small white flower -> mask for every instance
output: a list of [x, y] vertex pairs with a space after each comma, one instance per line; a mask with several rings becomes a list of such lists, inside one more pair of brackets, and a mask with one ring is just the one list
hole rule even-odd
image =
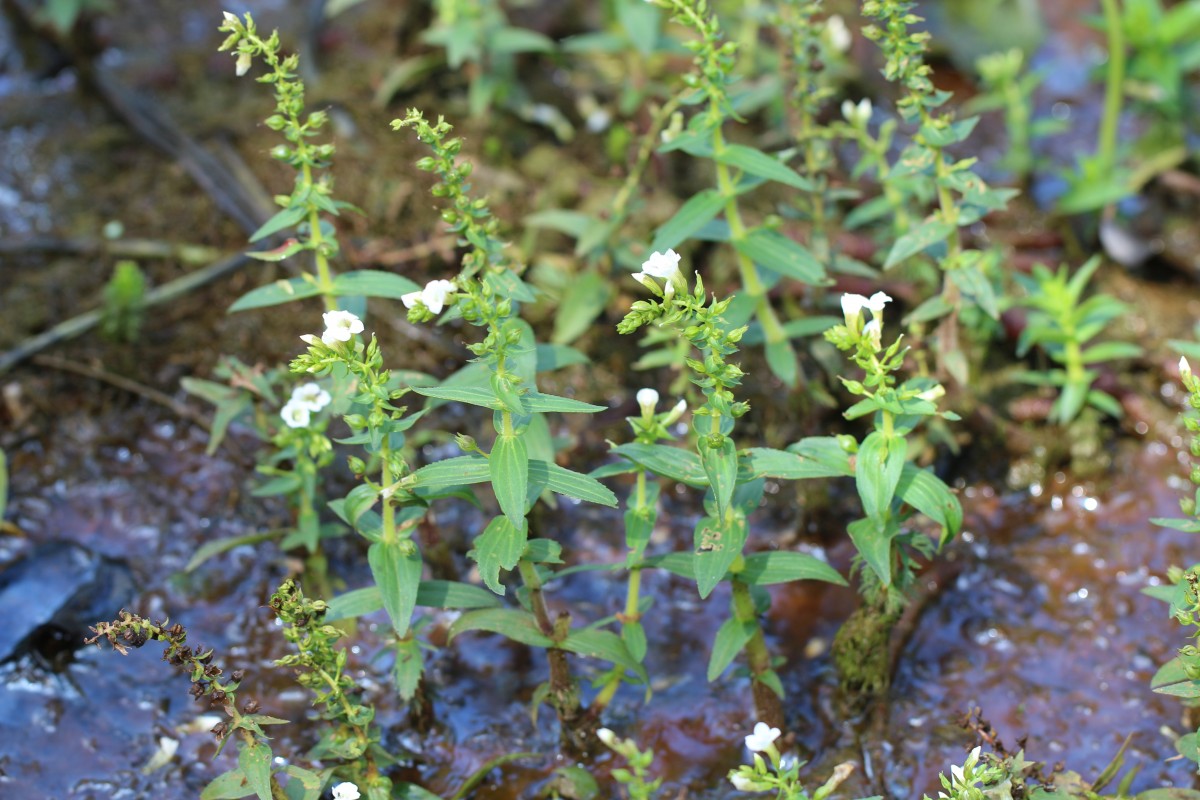
[[323, 319], [326, 329], [321, 338], [327, 345], [332, 345], [336, 342], [347, 342], [356, 334], [363, 332], [364, 326], [360, 318], [351, 312], [338, 310], [323, 313]]
[[832, 49], [838, 52], [846, 52], [852, 44], [852, 36], [843, 19], [840, 15], [832, 15], [827, 19], [825, 27], [825, 35]]
[[865, 306], [875, 314], [880, 314], [884, 310], [884, 306], [894, 299], [883, 292], [875, 292], [866, 302]]
[[422, 300], [426, 306], [432, 313], [437, 314], [441, 312], [445, 305], [447, 298], [456, 291], [456, 286], [453, 281], [441, 280], [435, 280], [428, 283], [422, 291]]
[[953, 781], [956, 784], [962, 784], [965, 780], [964, 771], [962, 767], [956, 766], [951, 766], [950, 770]]
[[773, 745], [773, 742], [781, 736], [781, 731], [777, 728], [771, 727], [762, 722], [758, 722], [755, 727], [753, 733], [745, 737], [745, 741], [747, 748], [753, 752], [761, 752], [766, 750]]
[[243, 76], [248, 72], [252, 65], [252, 55], [248, 52], [240, 52], [236, 61], [235, 69], [237, 77]]
[[841, 302], [843, 313], [848, 320], [852, 317], [860, 315], [863, 308], [866, 308], [870, 302], [865, 296], [851, 293], [846, 293], [842, 295]]
[[312, 412], [318, 412], [331, 402], [331, 395], [314, 381], [297, 387], [293, 390], [290, 401], [308, 408]]
[[320, 339], [316, 336], [312, 334], [305, 334], [298, 337], [309, 346], [315, 346]]
[[361, 796], [357, 785], [351, 782], [343, 782], [333, 787], [332, 792], [333, 800], [359, 800]]
[[673, 408], [665, 415], [661, 421], [664, 426], [669, 426], [678, 420], [687, 410], [687, 401], [681, 398]]
[[596, 733], [598, 739], [604, 744], [610, 748], [615, 748], [617, 741], [617, 736], [611, 729], [605, 728], [601, 728]]
[[1191, 375], [1192, 371], [1189, 363], [1186, 358], [1181, 356], [1179, 363], [1179, 371], [1182, 377], [1185, 379]]
[[665, 253], [654, 252], [642, 265], [642, 273], [661, 279], [670, 279], [679, 273], [679, 263], [682, 257], [672, 249], [668, 249]]
[[309, 407], [294, 400], [290, 400], [281, 410], [280, 415], [289, 428], [303, 428], [308, 426], [310, 422], [311, 414]]
[[227, 11], [222, 11], [225, 22], [233, 24], [239, 24], [240, 20], [237, 16], [231, 12]]
[[756, 782], [747, 776], [740, 773], [734, 773], [729, 776], [730, 781], [737, 790], [742, 791], [755, 791]]
[[651, 388], [642, 388], [636, 394], [636, 399], [641, 410], [644, 417], [651, 417], [654, 413], [659, 400], [659, 393], [655, 390]]
[[880, 320], [876, 318], [868, 322], [864, 327], [862, 334], [872, 345], [875, 350], [881, 350], [882, 334], [882, 329]]
[[933, 402], [946, 395], [945, 387], [939, 384], [918, 394], [916, 399]]
[[413, 309], [420, 301], [431, 313], [438, 314], [443, 310], [448, 296], [455, 292], [457, 288], [453, 281], [439, 280], [429, 281], [422, 290], [402, 295], [401, 300], [406, 308]]
[[873, 104], [869, 98], [862, 98], [857, 104], [848, 99], [842, 102], [841, 110], [843, 117], [850, 123], [856, 127], [865, 128], [873, 113]]

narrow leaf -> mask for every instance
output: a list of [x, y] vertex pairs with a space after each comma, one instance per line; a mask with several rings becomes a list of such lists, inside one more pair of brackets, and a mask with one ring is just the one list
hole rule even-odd
[[498, 595], [502, 595], [506, 592], [499, 580], [500, 569], [511, 570], [516, 566], [525, 550], [527, 539], [527, 521], [522, 518], [519, 526], [514, 526], [507, 516], [498, 516], [491, 521], [482, 534], [475, 539], [473, 548], [468, 555], [475, 560], [479, 567], [481, 577], [489, 588]]
[[490, 478], [500, 507], [512, 525], [522, 528], [527, 507], [527, 492], [529, 484], [529, 459], [526, 444], [522, 437], [515, 435], [499, 435], [496, 440], [488, 460]]
[[651, 246], [651, 250], [659, 252], [675, 247], [690, 237], [706, 223], [713, 219], [725, 206], [726, 199], [714, 189], [707, 189], [698, 193], [684, 203], [672, 218], [660, 227]]
[[717, 679], [732, 662], [750, 640], [757, 629], [756, 625], [751, 622], [744, 622], [731, 616], [720, 626], [715, 637], [707, 670], [707, 680], [711, 682]]
[[422, 571], [422, 561], [415, 543], [410, 540], [397, 541], [376, 541], [368, 548], [368, 562], [373, 576], [380, 590], [384, 608], [387, 612], [396, 635], [402, 638], [407, 634], [415, 605]]

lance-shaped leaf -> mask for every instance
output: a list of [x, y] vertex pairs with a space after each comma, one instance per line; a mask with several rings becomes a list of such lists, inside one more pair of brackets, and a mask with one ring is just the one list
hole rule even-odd
[[720, 447], [711, 447], [706, 438], [702, 437], [697, 444], [702, 465], [709, 483], [716, 503], [718, 516], [724, 518], [728, 516], [737, 475], [738, 462], [735, 446], [730, 438], [724, 437]]
[[705, 599], [725, 576], [733, 562], [741, 553], [747, 537], [746, 520], [731, 515], [728, 519], [701, 518], [695, 527], [694, 536], [695, 555], [692, 564], [700, 597]]
[[511, 570], [516, 566], [526, 549], [528, 529], [526, 520], [522, 518], [519, 525], [515, 525], [505, 516], [499, 516], [492, 520], [481, 535], [475, 539], [473, 548], [468, 555], [476, 561], [479, 567], [481, 577], [490, 590], [501, 596], [506, 591], [499, 580], [500, 569]]
[[856, 485], [863, 502], [864, 512], [870, 517], [884, 517], [889, 509], [903, 470], [907, 448], [907, 440], [898, 436], [888, 436], [876, 431], [868, 435], [859, 448], [855, 469]]
[[629, 443], [612, 448], [612, 452], [625, 457], [655, 474], [698, 488], [705, 488], [708, 484], [708, 478], [698, 455], [678, 448], [655, 444]]
[[868, 565], [877, 575], [882, 585], [889, 586], [892, 578], [892, 540], [900, 531], [892, 519], [883, 520], [875, 517], [869, 517], [848, 524], [848, 531], [853, 543]]
[[382, 541], [373, 542], [368, 551], [368, 562], [376, 583], [380, 590], [382, 600], [397, 636], [402, 638], [407, 634], [416, 602], [422, 568], [420, 553], [412, 540]]
[[496, 440], [488, 460], [490, 478], [501, 509], [514, 527], [523, 527], [527, 504], [527, 495], [529, 483], [529, 459], [525, 441], [522, 437], [515, 435], [499, 435]]
[[711, 682], [720, 676], [742, 650], [758, 628], [754, 622], [740, 620], [735, 617], [730, 617], [720, 626], [715, 637], [707, 670], [707, 680]]
[[945, 483], [930, 471], [919, 468], [911, 464], [905, 464], [895, 492], [903, 501], [942, 526], [942, 531], [939, 546], [942, 546], [961, 531], [963, 520], [963, 512], [959, 500]]
[[515, 609], [481, 609], [466, 612], [451, 625], [449, 632], [450, 640], [466, 631], [480, 630], [499, 634], [526, 645], [547, 648], [555, 646], [553, 640], [541, 632], [533, 615], [526, 611]]

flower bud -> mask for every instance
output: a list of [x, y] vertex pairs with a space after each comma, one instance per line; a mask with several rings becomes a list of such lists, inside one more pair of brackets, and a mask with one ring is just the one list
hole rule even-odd
[[643, 388], [638, 391], [636, 395], [636, 399], [644, 417], [648, 419], [654, 415], [657, 404], [659, 400], [659, 395], [657, 391], [651, 388]]

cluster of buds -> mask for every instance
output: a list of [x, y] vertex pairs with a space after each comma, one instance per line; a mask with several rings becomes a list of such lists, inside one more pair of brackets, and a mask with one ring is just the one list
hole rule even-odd
[[977, 746], [970, 753], [962, 766], [951, 766], [949, 778], [944, 774], [939, 776], [943, 791], [938, 791], [938, 800], [983, 800], [990, 795], [986, 790], [1006, 778], [1005, 771], [995, 764], [980, 765], [981, 748]]
[[453, 297], [457, 290], [456, 284], [452, 281], [438, 279], [428, 282], [423, 289], [403, 295], [400, 300], [408, 310], [408, 320], [415, 323], [427, 321], [442, 312], [448, 303], [452, 305]]
[[[155, 623], [123, 609], [114, 621], [99, 623], [91, 628], [94, 634], [86, 643], [99, 645], [101, 639], [107, 640], [114, 650], [126, 656], [129, 648], [139, 648], [151, 640], [166, 643], [163, 660], [187, 674], [192, 684], [189, 693], [198, 700], [207, 698], [210, 705], [223, 708], [236, 724], [231, 727], [228, 722], [218, 723], [211, 731], [221, 741], [242, 718], [236, 707], [236, 692], [244, 676], [241, 670], [232, 671], [227, 681], [222, 682], [223, 670], [213, 662], [214, 650], [199, 645], [187, 646], [187, 630], [180, 624], [171, 624], [166, 620]], [[243, 709], [246, 714], [254, 714], [259, 706], [250, 700]]]
[[633, 739], [621, 739], [611, 729], [602, 728], [597, 731], [597, 738], [608, 748], [623, 758], [629, 765], [630, 769], [618, 768], [613, 770], [611, 774], [616, 781], [625, 787], [631, 800], [648, 800], [653, 797], [663, 780], [661, 777], [651, 781], [647, 780], [648, 771], [652, 764], [654, 755], [651, 749], [641, 750]]

